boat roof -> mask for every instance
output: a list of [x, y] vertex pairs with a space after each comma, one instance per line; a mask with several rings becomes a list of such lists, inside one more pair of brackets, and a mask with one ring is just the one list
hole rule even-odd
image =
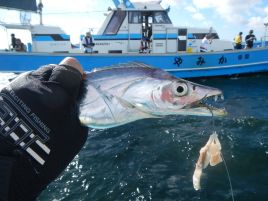
[[13, 0], [1, 0], [0, 3], [0, 8], [16, 10], [29, 11], [33, 12], [37, 12], [37, 9], [36, 0], [21, 0], [17, 1]]
[[45, 33], [54, 34], [63, 34], [65, 33], [61, 28], [57, 26], [39, 25], [40, 24], [35, 25], [31, 25], [15, 24], [10, 24], [0, 23], [0, 26], [5, 27], [7, 29], [15, 29], [30, 30], [32, 34], [47, 34]]
[[118, 6], [118, 10], [119, 9], [130, 11], [136, 11], [134, 10], [139, 11], [164, 11], [165, 9], [160, 5], [161, 1], [159, 0], [158, 1], [154, 1], [138, 2], [132, 2], [133, 7], [128, 7], [123, 3], [122, 3]]

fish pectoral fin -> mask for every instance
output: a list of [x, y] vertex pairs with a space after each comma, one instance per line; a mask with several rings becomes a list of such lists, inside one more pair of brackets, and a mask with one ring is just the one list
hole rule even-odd
[[160, 116], [154, 115], [142, 110], [140, 106], [141, 105], [135, 105], [129, 102], [122, 98], [114, 96], [120, 103], [122, 106], [126, 107], [131, 108], [142, 114], [143, 118], [163, 118]]
[[134, 105], [131, 103], [122, 98], [115, 96], [114, 96], [122, 106], [130, 108], [136, 108], [135, 105]]

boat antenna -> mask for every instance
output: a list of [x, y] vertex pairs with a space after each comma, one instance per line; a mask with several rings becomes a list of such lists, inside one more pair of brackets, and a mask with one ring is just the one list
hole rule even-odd
[[40, 25], [43, 25], [43, 21], [42, 16], [43, 5], [42, 0], [40, 0], [38, 5], [37, 8], [37, 12], [39, 13], [40, 17]]
[[267, 34], [268, 23], [264, 23], [265, 29], [263, 40], [263, 47], [265, 47], [266, 46]]

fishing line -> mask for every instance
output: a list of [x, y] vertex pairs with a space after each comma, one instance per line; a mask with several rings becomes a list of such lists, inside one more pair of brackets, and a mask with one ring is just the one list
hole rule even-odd
[[212, 107], [208, 107], [210, 106], [208, 105], [206, 106], [209, 111], [210, 111], [211, 115], [212, 128], [215, 132], [216, 131], [215, 124], [215, 120]]
[[[228, 180], [230, 188], [231, 195], [232, 199], [232, 201], [236, 201], [234, 199], [234, 194], [232, 185], [231, 178], [230, 176], [228, 167], [226, 162], [224, 158], [222, 153], [220, 151], [220, 154], [222, 158], [225, 168], [227, 175]], [[211, 120], [212, 124], [212, 128], [216, 133], [215, 124], [215, 120], [212, 110], [212, 108], [208, 106], [206, 106], [207, 108], [210, 112], [212, 116]]]
[[229, 172], [228, 167], [224, 158], [222, 154], [223, 153], [220, 153], [224, 164], [228, 179], [231, 193], [232, 201], [234, 201], [234, 194], [231, 180]]

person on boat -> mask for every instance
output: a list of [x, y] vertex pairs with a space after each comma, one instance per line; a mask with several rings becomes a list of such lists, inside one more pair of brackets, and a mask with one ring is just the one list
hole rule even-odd
[[246, 49], [251, 49], [253, 47], [254, 41], [255, 40], [257, 40], [254, 34], [253, 35], [253, 30], [250, 30], [248, 35], [246, 35], [245, 39], [246, 45]]
[[13, 51], [16, 47], [16, 38], [14, 33], [12, 33], [11, 36], [11, 43], [12, 49]]
[[15, 50], [19, 52], [26, 52], [26, 47], [24, 43], [23, 44], [19, 38], [16, 38], [15, 41], [16, 46], [15, 44]]
[[78, 116], [78, 104], [83, 95], [84, 90], [84, 72], [82, 67], [76, 59], [71, 57], [67, 57], [61, 61], [59, 65], [52, 64], [40, 67], [39, 69], [21, 74], [0, 91], [0, 196], [0, 200], [7, 201], [34, 201], [40, 194], [67, 166], [84, 145], [88, 135], [88, 128], [81, 125]]
[[141, 40], [141, 44], [140, 48], [139, 53], [150, 53], [150, 46], [151, 40], [148, 36], [147, 33], [145, 33]]
[[212, 40], [207, 37], [210, 35], [206, 34], [204, 38], [202, 40], [200, 48], [200, 52], [208, 52], [210, 48], [210, 44], [212, 43]]
[[233, 48], [238, 49], [242, 49], [242, 34], [244, 33], [240, 32], [239, 33], [234, 39], [235, 43], [235, 47]]
[[147, 29], [143, 34], [143, 36], [141, 40], [141, 44], [140, 48], [139, 53], [150, 53], [151, 47], [150, 49], [151, 45], [152, 39], [151, 41], [152, 33], [152, 27], [150, 26], [149, 25]]
[[93, 48], [95, 44], [94, 45], [93, 38], [90, 32], [87, 32], [85, 36], [82, 40], [82, 45], [84, 49], [84, 53], [91, 53], [93, 52]]

